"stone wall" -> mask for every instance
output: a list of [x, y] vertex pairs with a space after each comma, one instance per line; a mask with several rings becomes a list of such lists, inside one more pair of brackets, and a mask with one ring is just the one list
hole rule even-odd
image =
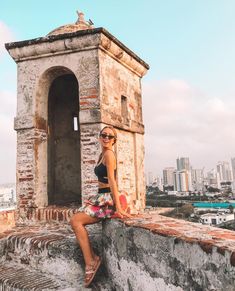
[[[144, 130], [143, 126], [142, 113], [142, 107], [141, 90], [140, 77], [134, 72], [128, 68], [124, 67], [121, 63], [118, 62], [108, 54], [101, 51], [99, 52], [100, 68], [100, 79], [101, 87], [100, 85], [101, 108], [102, 120], [109, 124], [113, 124], [118, 127], [134, 132], [138, 132], [143, 134]], [[126, 108], [125, 112], [122, 112], [122, 104], [121, 100], [122, 96], [126, 98]]]
[[235, 291], [235, 232], [182, 221], [161, 216], [155, 213], [151, 213], [151, 215], [140, 216], [125, 222], [114, 220], [106, 221], [103, 226], [103, 248], [106, 265], [110, 279], [117, 290], [131, 290], [182, 291]]
[[[119, 59], [121, 59], [122, 54], [116, 54], [116, 58], [115, 58], [105, 51], [101, 50], [99, 52], [100, 88], [101, 116], [103, 121], [116, 127], [119, 128], [118, 135], [118, 140], [116, 145], [116, 149], [118, 165], [118, 186], [120, 190], [122, 189], [127, 192], [131, 201], [135, 204], [135, 208], [138, 209], [145, 207], [144, 195], [145, 197], [144, 163], [144, 143], [143, 138], [144, 130], [142, 114], [142, 100], [140, 76], [134, 69], [124, 65]], [[122, 98], [126, 99], [123, 105]]]
[[[102, 285], [96, 290], [140, 291], [144, 290], [165, 291], [234, 291], [235, 273], [235, 232], [162, 216], [156, 210], [126, 220], [112, 219], [88, 227], [89, 236], [97, 254], [101, 254], [103, 258], [103, 264], [95, 279], [95, 286]], [[43, 224], [28, 226], [19, 226], [0, 234], [0, 290], [2, 283], [13, 286], [33, 284], [38, 287], [32, 276], [27, 276], [28, 272], [34, 271], [34, 275], [39, 279], [49, 275], [52, 280], [63, 279], [63, 288], [57, 290], [66, 290], [73, 287], [82, 289], [84, 264], [81, 252], [76, 242], [75, 236], [67, 222], [72, 214], [72, 210], [52, 209], [43, 209], [38, 214]], [[8, 212], [0, 215], [0, 222], [5, 223], [12, 213]], [[17, 275], [24, 270], [26, 277]], [[55, 223], [44, 223], [55, 219]]]

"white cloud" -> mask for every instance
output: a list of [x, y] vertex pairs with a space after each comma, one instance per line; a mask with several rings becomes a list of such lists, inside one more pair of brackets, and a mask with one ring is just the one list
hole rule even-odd
[[14, 36], [12, 31], [10, 29], [4, 22], [0, 21], [0, 57], [6, 52], [5, 45], [6, 42], [9, 42], [14, 40]]
[[8, 91], [0, 91], [0, 100], [1, 104], [0, 111], [0, 137], [1, 135], [0, 144], [0, 160], [1, 168], [0, 179], [0, 183], [13, 182], [15, 181], [15, 177], [16, 169], [15, 167], [16, 163], [16, 134], [13, 128], [13, 123], [16, 110], [16, 94]]
[[0, 21], [0, 43], [1, 75], [0, 102], [0, 162], [1, 166], [0, 179], [0, 183], [11, 182], [15, 182], [16, 164], [16, 134], [13, 128], [13, 122], [16, 110], [16, 94], [11, 92], [4, 89], [5, 83], [9, 88], [9, 84], [15, 84], [15, 81], [12, 76], [7, 69], [7, 65], [3, 61], [2, 56], [7, 52], [5, 48], [5, 43], [9, 42], [14, 40], [14, 36], [12, 32], [8, 26], [4, 22]]
[[144, 120], [146, 132], [145, 141], [146, 163], [146, 170], [154, 171], [157, 174], [161, 174], [164, 167], [177, 165], [175, 161], [178, 156], [188, 156], [191, 162], [195, 167], [200, 168], [204, 167], [209, 168], [214, 167], [217, 161], [227, 159], [235, 155], [235, 140], [234, 136], [235, 112], [235, 98], [228, 99], [225, 101], [218, 97], [205, 96], [202, 92], [186, 83], [184, 80], [166, 80], [164, 81], [146, 82], [143, 87], [143, 104]]

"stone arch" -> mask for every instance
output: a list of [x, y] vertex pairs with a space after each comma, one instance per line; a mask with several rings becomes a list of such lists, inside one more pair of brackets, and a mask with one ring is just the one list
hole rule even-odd
[[[36, 131], [40, 131], [40, 139], [35, 138], [35, 177], [36, 203], [39, 207], [51, 205], [67, 205], [71, 203], [81, 203], [81, 171], [80, 166], [81, 162], [80, 137], [80, 128], [78, 123], [79, 119], [79, 86], [78, 81], [74, 73], [68, 68], [61, 66], [55, 66], [46, 70], [40, 77], [37, 84], [34, 108], [35, 116], [35, 127]], [[74, 119], [76, 116], [77, 126], [75, 131], [74, 124]], [[62, 120], [57, 118], [59, 114], [63, 116]], [[67, 132], [63, 127], [66, 123]], [[71, 117], [71, 120], [66, 120]]]

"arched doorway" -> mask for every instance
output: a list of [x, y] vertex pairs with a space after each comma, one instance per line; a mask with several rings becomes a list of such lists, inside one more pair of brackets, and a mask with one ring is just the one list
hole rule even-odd
[[64, 74], [54, 79], [49, 89], [48, 106], [48, 201], [49, 205], [68, 205], [72, 203], [77, 204], [81, 204], [81, 160], [80, 139], [79, 116], [79, 107], [78, 84], [76, 77], [72, 74]]

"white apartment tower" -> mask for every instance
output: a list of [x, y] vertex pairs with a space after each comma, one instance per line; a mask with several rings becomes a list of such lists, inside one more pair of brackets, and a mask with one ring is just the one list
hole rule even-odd
[[174, 184], [174, 174], [175, 168], [173, 167], [167, 167], [163, 169], [163, 182], [164, 186], [173, 186]]
[[230, 162], [223, 161], [219, 161], [217, 164], [217, 168], [216, 166], [217, 171], [218, 183], [223, 182], [233, 181], [232, 180], [232, 176], [231, 169], [229, 163]]
[[177, 163], [177, 169], [178, 171], [185, 170], [189, 171], [190, 169], [190, 165], [189, 158], [187, 157], [178, 157], [176, 161]]
[[174, 189], [179, 192], [187, 192], [192, 190], [191, 183], [191, 174], [190, 176], [187, 170], [183, 170], [181, 171], [174, 171]]
[[203, 189], [203, 170], [201, 169], [193, 169], [191, 170], [192, 182], [193, 190], [196, 191], [202, 191]]
[[174, 172], [175, 177], [174, 180], [174, 188], [176, 191], [180, 191], [187, 192], [192, 190], [192, 185], [191, 168], [190, 164], [189, 159], [188, 157], [178, 157], [176, 161], [177, 165], [177, 171]]
[[231, 159], [232, 173], [232, 178], [234, 182], [235, 180], [235, 157], [234, 157], [232, 158]]

